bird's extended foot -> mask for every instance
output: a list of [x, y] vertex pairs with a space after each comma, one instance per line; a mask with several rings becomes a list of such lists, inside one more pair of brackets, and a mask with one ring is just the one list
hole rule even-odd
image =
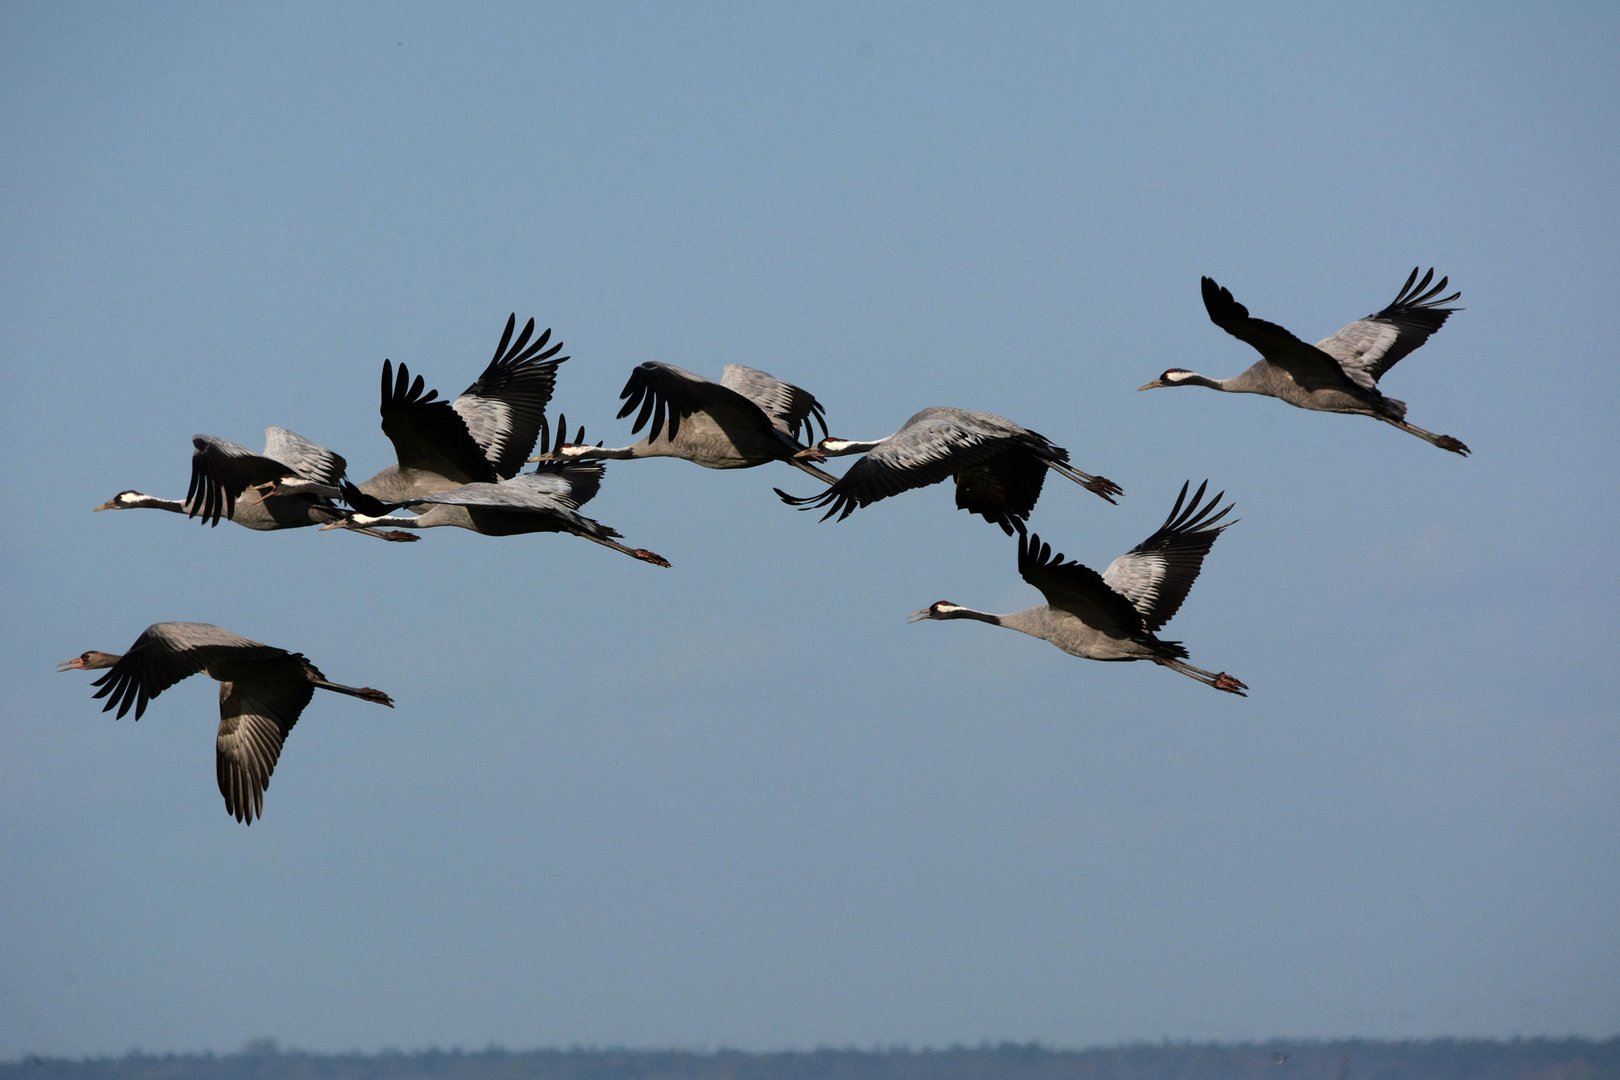
[[1470, 449], [1463, 443], [1454, 437], [1447, 435], [1441, 435], [1435, 441], [1435, 445], [1443, 449], [1465, 456], [1470, 455]]
[[1214, 688], [1241, 696], [1247, 696], [1248, 687], [1236, 678], [1224, 672], [1216, 674], [1215, 680], [1211, 684]]
[[414, 542], [420, 539], [420, 535], [404, 530], [379, 530], [374, 534], [385, 540], [395, 542]]
[[1111, 503], [1115, 502], [1115, 496], [1120, 496], [1124, 494], [1123, 489], [1113, 482], [1104, 477], [1096, 476], [1083, 485], [1088, 489]]
[[664, 568], [668, 568], [672, 565], [666, 559], [656, 553], [646, 549], [633, 549], [630, 553], [636, 558]]

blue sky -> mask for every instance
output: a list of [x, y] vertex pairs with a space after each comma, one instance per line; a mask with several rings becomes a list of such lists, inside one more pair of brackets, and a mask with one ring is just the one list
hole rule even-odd
[[[1620, 1029], [1620, 865], [1614, 548], [1616, 205], [1617, 10], [1608, 5], [1151, 5], [1102, 13], [1074, 5], [371, 5], [57, 5], [8, 7], [0, 36], [5, 186], [0, 333], [12, 510], [4, 538], [0, 890], [6, 933], [0, 1056], [233, 1048], [258, 1036], [313, 1050], [586, 1044], [766, 1049], [1027, 1040], [1074, 1046], [1142, 1039], [1610, 1035]], [[1046, 434], [1128, 492], [1117, 507], [1054, 481], [1031, 521], [1059, 549], [1099, 568], [1154, 529], [1184, 479], [1210, 477], [1239, 507], [1168, 635], [1253, 688], [1239, 700], [1147, 664], [1095, 665], [989, 626], [905, 622], [934, 599], [1009, 611], [1037, 601], [1015, 572], [1015, 544], [932, 488], [874, 505], [835, 526], [782, 507], [769, 488], [806, 489], [786, 466], [719, 474], [674, 461], [613, 462], [590, 513], [674, 562], [665, 572], [562, 535], [492, 539], [441, 529], [408, 546], [331, 533], [207, 529], [160, 512], [89, 513], [121, 488], [183, 496], [193, 432], [256, 445], [271, 422], [333, 447], [364, 477], [390, 460], [375, 409], [385, 356], [453, 395], [477, 375], [514, 309], [568, 343], [554, 406], [618, 443], [617, 392], [634, 363], [660, 359], [711, 375], [744, 361], [811, 389], [841, 436], [874, 437], [932, 403], [997, 411]], [[211, 773], [216, 688], [197, 678], [169, 690], [137, 725], [101, 714], [85, 677], [52, 668], [87, 647], [122, 651], [148, 623], [205, 620], [308, 654], [335, 680], [387, 689], [395, 712], [334, 696], [307, 709], [251, 830], [226, 817]], [[1449, 275], [1465, 310], [1383, 381], [1417, 424], [1469, 442], [1467, 461], [1376, 423], [1195, 390], [1135, 392], [1170, 365], [1234, 375], [1252, 355], [1206, 320], [1197, 279], [1210, 273], [1256, 313], [1314, 340], [1385, 304], [1416, 263]]]

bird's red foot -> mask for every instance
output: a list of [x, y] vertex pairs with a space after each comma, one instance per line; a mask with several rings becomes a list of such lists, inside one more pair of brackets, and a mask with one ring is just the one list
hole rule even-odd
[[388, 541], [401, 542], [414, 542], [420, 539], [419, 535], [403, 530], [382, 530], [376, 534]]
[[1224, 672], [1217, 674], [1212, 684], [1216, 689], [1246, 697], [1247, 686], [1236, 678]]
[[654, 552], [644, 549], [634, 549], [631, 553], [634, 557], [640, 560], [645, 561], [664, 568], [668, 568], [672, 565], [666, 559]]

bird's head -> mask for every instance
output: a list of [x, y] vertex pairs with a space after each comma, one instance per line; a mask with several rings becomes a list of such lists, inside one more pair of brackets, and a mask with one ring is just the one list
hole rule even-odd
[[1140, 391], [1154, 388], [1194, 384], [1198, 376], [1194, 372], [1184, 369], [1172, 368], [1166, 370], [1156, 379], [1138, 388]]
[[83, 653], [79, 656], [59, 664], [57, 668], [58, 672], [73, 670], [89, 670], [110, 668], [121, 658], [117, 655], [94, 650], [90, 650]]
[[942, 600], [934, 603], [926, 609], [912, 613], [908, 618], [909, 623], [925, 620], [939, 620], [952, 618], [957, 613], [964, 610], [961, 606], [946, 600]]
[[94, 512], [111, 509], [121, 509], [138, 507], [146, 497], [140, 492], [132, 490], [125, 490], [119, 492], [111, 499], [93, 508]]

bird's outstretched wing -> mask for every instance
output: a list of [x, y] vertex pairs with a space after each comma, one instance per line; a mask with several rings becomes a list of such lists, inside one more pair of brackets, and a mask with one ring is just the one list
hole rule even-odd
[[1333, 357], [1353, 380], [1368, 390], [1400, 360], [1425, 343], [1458, 308], [1441, 307], [1460, 298], [1460, 291], [1441, 297], [1449, 278], [1443, 277], [1431, 287], [1434, 271], [1432, 267], [1418, 280], [1419, 268], [1414, 267], [1395, 299], [1380, 311], [1350, 323], [1316, 345], [1318, 349]]
[[1338, 389], [1353, 392], [1360, 386], [1341, 366], [1337, 360], [1320, 349], [1301, 340], [1285, 328], [1251, 316], [1245, 306], [1235, 300], [1230, 291], [1206, 276], [1201, 281], [1203, 299], [1210, 319], [1217, 326], [1253, 347], [1270, 363], [1288, 374], [1294, 381], [1307, 390]]
[[[220, 706], [221, 717], [216, 738], [216, 773], [218, 785], [229, 812], [241, 823], [251, 824], [253, 819], [262, 815], [263, 797], [286, 738], [313, 696], [315, 686], [301, 677], [231, 683], [222, 690]], [[281, 654], [289, 667], [306, 662], [300, 654]]]
[[814, 496], [798, 498], [777, 490], [777, 495], [789, 504], [803, 508], [827, 508], [821, 520], [843, 520], [856, 509], [901, 492], [934, 484], [985, 462], [1006, 450], [1018, 437], [1029, 433], [998, 416], [937, 407], [923, 410], [909, 419], [896, 433], [866, 453], [833, 484]]
[[289, 655], [283, 650], [254, 641], [212, 624], [184, 622], [169, 622], [150, 625], [115, 665], [91, 684], [98, 688], [95, 699], [107, 698], [102, 711], [117, 709], [117, 718], [123, 718], [133, 706], [135, 720], [141, 718], [148, 701], [179, 681], [204, 670], [212, 663], [229, 655], [241, 656], [258, 653], [267, 659]]
[[515, 476], [531, 453], [544, 420], [544, 411], [554, 391], [558, 366], [570, 357], [559, 355], [564, 343], [551, 344], [550, 327], [534, 338], [535, 322], [531, 317], [514, 341], [515, 312], [510, 317], [492, 359], [482, 374], [451, 404], [498, 477]]
[[728, 364], [722, 371], [720, 383], [751, 401], [763, 411], [776, 429], [792, 439], [807, 444], [816, 441], [815, 426], [819, 423], [822, 435], [828, 435], [824, 409], [814, 396], [802, 388], [786, 383], [763, 371], [740, 364]]
[[553, 513], [575, 509], [577, 505], [573, 500], [572, 485], [567, 478], [554, 471], [525, 473], [496, 483], [474, 483], [404, 501], [405, 506], [440, 504], [534, 513]]
[[405, 364], [401, 363], [395, 373], [391, 360], [385, 359], [382, 372], [380, 413], [382, 430], [394, 445], [399, 467], [404, 470], [430, 472], [458, 482], [494, 481], [500, 478], [474, 438], [461, 414], [447, 401], [440, 399], [436, 390], [428, 390], [420, 374], [413, 381]]
[[1100, 576], [1111, 590], [1127, 599], [1139, 613], [1146, 630], [1156, 633], [1176, 614], [1201, 570], [1201, 564], [1218, 535], [1235, 521], [1218, 524], [1234, 508], [1232, 503], [1216, 512], [1225, 492], [1218, 493], [1200, 506], [1208, 484], [1206, 480], [1187, 501], [1189, 482], [1185, 482], [1169, 515], [1154, 533], [1126, 553], [1116, 558]]
[[1066, 560], [1062, 553], [1056, 552], [1035, 533], [1020, 535], [1018, 569], [1026, 581], [1041, 591], [1050, 607], [1068, 612], [1089, 627], [1116, 638], [1131, 639], [1142, 636], [1144, 628], [1140, 614], [1127, 598], [1112, 589], [1097, 571], [1077, 562]]
[[958, 470], [956, 501], [958, 507], [979, 515], [999, 526], [1009, 535], [1024, 532], [1027, 520], [1042, 491], [1047, 471], [1046, 465], [1027, 448], [1011, 446], [976, 465]]
[[232, 517], [237, 499], [248, 487], [281, 479], [294, 474], [290, 466], [269, 456], [259, 454], [231, 441], [208, 435], [193, 436], [194, 451], [186, 500], [187, 515], [199, 517], [207, 525], [216, 526], [221, 517]]
[[657, 440], [662, 432], [670, 441], [677, 437], [681, 420], [701, 411], [713, 414], [722, 422], [728, 413], [733, 421], [752, 422], [769, 426], [770, 421], [758, 404], [738, 392], [671, 364], [649, 361], [634, 367], [620, 394], [623, 403], [616, 417], [623, 418], [638, 410], [631, 431], [637, 434], [645, 428], [648, 441]]
[[264, 456], [285, 465], [294, 476], [316, 483], [336, 487], [346, 472], [347, 464], [342, 456], [283, 427], [272, 425], [266, 427]]

